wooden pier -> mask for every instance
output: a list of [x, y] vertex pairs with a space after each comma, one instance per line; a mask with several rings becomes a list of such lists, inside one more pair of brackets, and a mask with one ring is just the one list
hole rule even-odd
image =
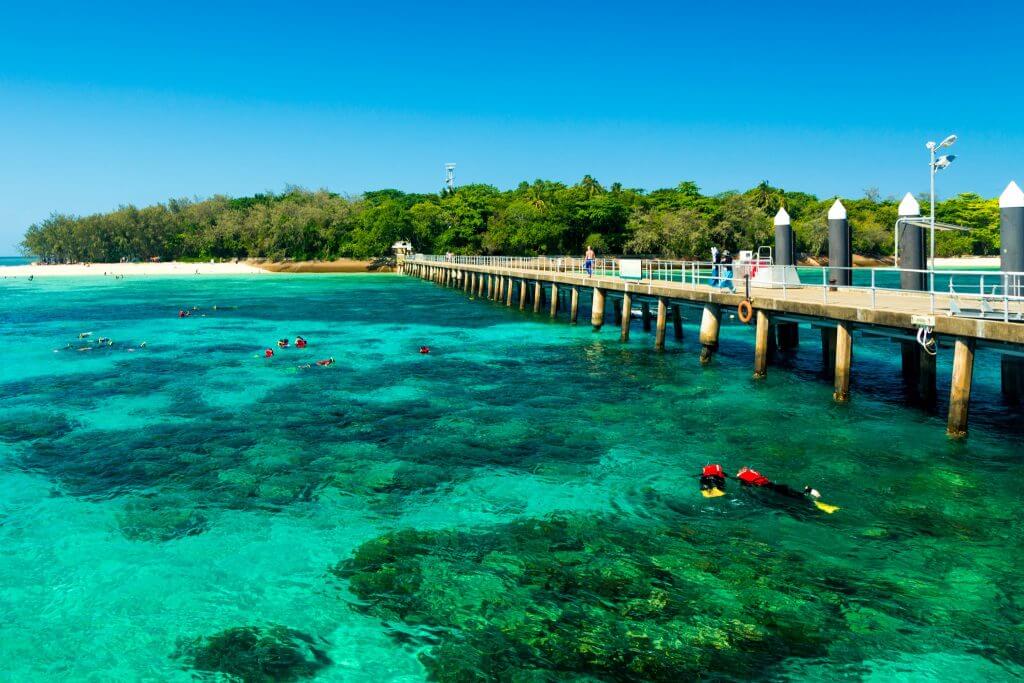
[[935, 399], [935, 354], [918, 344], [917, 333], [925, 326], [936, 343], [954, 346], [947, 433], [954, 438], [966, 436], [975, 350], [979, 347], [991, 347], [1019, 365], [1024, 352], [1024, 323], [1000, 319], [956, 316], [950, 313], [956, 304], [950, 296], [919, 291], [814, 285], [787, 288], [749, 287], [739, 282], [734, 293], [702, 282], [700, 278], [630, 280], [603, 274], [607, 269], [597, 267], [591, 276], [577, 264], [567, 265], [548, 259], [513, 259], [498, 257], [458, 257], [449, 261], [443, 257], [416, 255], [400, 265], [401, 272], [444, 285], [466, 289], [482, 298], [485, 287], [489, 298], [511, 307], [516, 287], [520, 311], [532, 300], [534, 313], [541, 312], [546, 295], [550, 296], [548, 313], [553, 319], [561, 309], [560, 296], [569, 290], [569, 322], [576, 324], [581, 290], [591, 290], [591, 326], [598, 332], [606, 320], [606, 300], [614, 300], [620, 341], [628, 342], [633, 305], [641, 302], [645, 329], [650, 329], [650, 304], [656, 305], [654, 347], [663, 350], [670, 310], [676, 339], [682, 338], [680, 305], [701, 308], [699, 340], [701, 363], [710, 363], [717, 349], [723, 308], [736, 310], [742, 302], [750, 302], [755, 333], [754, 378], [766, 377], [771, 353], [776, 345], [790, 348], [799, 342], [794, 323], [807, 323], [822, 328], [823, 362], [834, 379], [834, 397], [837, 402], [848, 402], [855, 333], [886, 337], [902, 343], [903, 375], [916, 383], [924, 402]]

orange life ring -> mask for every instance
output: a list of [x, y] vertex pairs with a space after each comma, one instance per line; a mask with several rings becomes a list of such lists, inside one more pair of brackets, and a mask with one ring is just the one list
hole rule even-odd
[[751, 303], [747, 300], [743, 300], [738, 306], [737, 313], [740, 321], [746, 324], [752, 320], [753, 316], [753, 309]]

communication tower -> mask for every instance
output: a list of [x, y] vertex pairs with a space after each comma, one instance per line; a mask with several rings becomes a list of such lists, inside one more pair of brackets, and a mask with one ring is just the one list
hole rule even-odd
[[455, 183], [454, 172], [456, 165], [455, 163], [445, 163], [446, 177], [445, 181], [446, 187], [449, 192], [453, 192]]

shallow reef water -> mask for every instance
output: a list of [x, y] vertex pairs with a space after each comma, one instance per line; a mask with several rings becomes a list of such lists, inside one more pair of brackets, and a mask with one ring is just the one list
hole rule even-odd
[[[817, 332], [805, 326], [797, 352], [778, 356], [764, 381], [751, 379], [753, 330], [727, 318], [719, 353], [707, 368], [698, 362], [697, 312], [685, 309], [684, 338], [659, 354], [638, 322], [627, 345], [610, 322], [601, 333], [399, 276], [262, 276], [5, 280], [0, 296], [0, 680], [624, 681], [629, 680], [1012, 680], [1024, 676], [1024, 547], [1017, 517], [1023, 493], [1021, 416], [999, 398], [998, 358], [983, 350], [977, 355], [970, 438], [956, 443], [944, 437], [943, 402], [932, 413], [907, 405], [893, 343], [856, 336], [852, 402], [836, 406], [822, 374]], [[729, 484], [722, 498], [701, 498], [695, 474], [711, 461], [732, 472], [749, 465], [786, 484], [817, 487], [837, 513]], [[308, 349], [277, 349], [275, 340], [300, 335], [311, 341]], [[939, 358], [940, 397], [948, 394], [949, 350]]]

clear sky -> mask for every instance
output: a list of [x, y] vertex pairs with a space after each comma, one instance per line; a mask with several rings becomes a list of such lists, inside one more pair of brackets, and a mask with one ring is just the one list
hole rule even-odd
[[442, 184], [444, 162], [458, 162], [457, 180], [507, 186], [538, 177], [574, 182], [588, 172], [604, 182], [651, 189], [693, 179], [707, 192], [746, 188], [764, 179], [788, 189], [853, 196], [874, 185], [886, 196], [927, 190], [927, 141], [955, 131], [957, 162], [940, 176], [940, 196], [969, 190], [995, 197], [1012, 178], [1024, 182], [1024, 2], [953, 2], [741, 3], [733, 2], [565, 3], [362, 2], [358, 3], [8, 3], [0, 12], [0, 254], [11, 254], [25, 227], [55, 211], [82, 214], [183, 196], [242, 195], [292, 184], [353, 194], [382, 187], [435, 192]]

